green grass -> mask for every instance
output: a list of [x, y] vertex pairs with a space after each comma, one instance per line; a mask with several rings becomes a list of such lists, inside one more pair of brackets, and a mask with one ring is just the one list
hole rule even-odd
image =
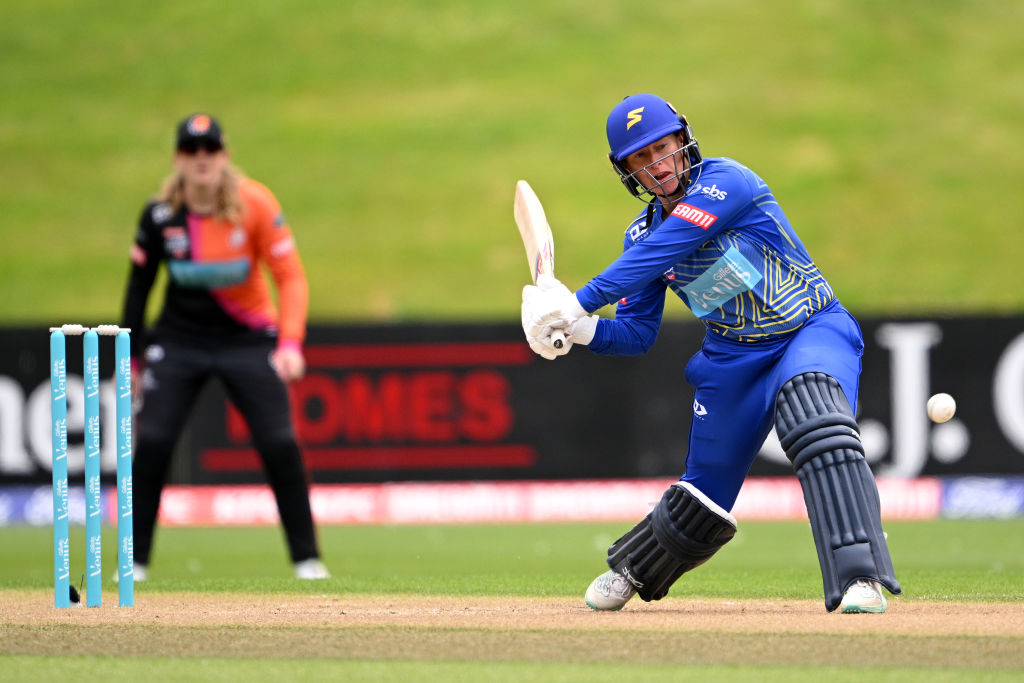
[[[859, 683], [866, 680], [883, 682], [962, 683], [965, 679], [965, 671], [920, 670], [905, 668], [862, 668], [855, 671], [828, 667], [794, 667], [734, 666], [728, 667], [586, 663], [558, 664], [526, 662], [401, 662], [310, 660], [238, 660], [196, 659], [183, 671], [180, 662], [149, 658], [118, 660], [94, 657], [64, 658], [16, 656], [3, 658], [6, 681], [38, 681], [41, 675], [63, 678], [95, 677], [100, 670], [108, 681], [137, 680], [140, 675], [151, 681], [246, 681], [279, 680], [374, 682], [384, 680], [432, 683], [438, 681], [485, 683], [540, 681], [551, 683], [582, 681], [593, 683], [615, 683], [621, 681], [678, 680], [685, 678], [716, 683], [757, 680], [772, 683], [833, 681]], [[984, 674], [985, 681], [1019, 681], [1020, 672], [987, 670]]]
[[[332, 526], [320, 528], [322, 551], [335, 577], [327, 582], [296, 583], [291, 577], [281, 532], [275, 527], [159, 529], [149, 580], [143, 585], [145, 591], [256, 592], [330, 592], [464, 595], [577, 596], [603, 567], [604, 551], [629, 525], [603, 524], [544, 525], [422, 526]], [[909, 600], [1024, 601], [1024, 520], [1005, 521], [946, 521], [926, 523], [888, 523], [886, 527], [897, 572]], [[768, 598], [819, 599], [822, 582], [810, 533], [805, 523], [741, 523], [739, 535], [707, 564], [673, 587], [672, 595], [746, 599]], [[52, 538], [49, 528], [0, 527], [0, 588], [44, 588], [52, 585]], [[72, 536], [72, 577], [79, 577], [84, 569], [84, 530], [75, 527]], [[107, 529], [105, 566], [113, 567], [116, 538]], [[117, 592], [106, 571], [105, 591]]]
[[[315, 624], [308, 626], [245, 626], [133, 624], [127, 612], [124, 623], [80, 623], [75, 614], [59, 615], [54, 624], [0, 624], [0, 661], [5, 681], [31, 681], [44, 677], [100, 677], [105, 680], [202, 681], [350, 680], [453, 681], [643, 681], [692, 677], [710, 681], [902, 681], [1019, 680], [1021, 669], [1015, 667], [1018, 637], [873, 633], [873, 621], [858, 633], [715, 633], [684, 619], [664, 632], [614, 630], [614, 623], [588, 630], [465, 628], [454, 622], [429, 628]], [[161, 528], [149, 582], [136, 585], [136, 600], [156, 593], [347, 596], [386, 594], [581, 597], [582, 590], [603, 567], [604, 549], [624, 528], [621, 524], [549, 524], [541, 525], [421, 526], [333, 526], [321, 528], [321, 544], [335, 578], [317, 583], [292, 580], [279, 528]], [[886, 525], [899, 578], [906, 592], [895, 601], [994, 601], [1020, 603], [1024, 598], [1024, 520], [891, 523]], [[671, 594], [676, 597], [820, 600], [820, 578], [808, 527], [802, 523], [741, 522], [740, 534], [713, 559], [678, 583]], [[50, 528], [0, 527], [0, 588], [48, 592], [52, 584]], [[852, 647], [867, 652], [887, 647], [886, 666], [842, 654], [843, 666], [831, 658]], [[83, 529], [75, 527], [72, 536], [73, 576], [83, 562]], [[106, 529], [106, 564], [113, 563], [114, 529]], [[105, 600], [116, 601], [116, 587], [105, 576]], [[970, 655], [970, 662], [950, 659], [952, 650]], [[285, 646], [281, 643], [302, 643], [300, 655]], [[928, 659], [926, 652], [941, 654], [943, 664]], [[628, 647], [629, 656], [616, 657], [616, 647]]]
[[[574, 288], [597, 273], [619, 250], [622, 228], [641, 205], [624, 193], [605, 161], [605, 114], [626, 93], [655, 90], [687, 113], [707, 155], [736, 157], [766, 178], [837, 293], [854, 312], [1023, 311], [1024, 294], [1015, 275], [1024, 259], [1024, 240], [1014, 237], [1024, 198], [1018, 190], [1024, 123], [1024, 54], [1019, 41], [1024, 5], [1010, 2], [815, 2], [738, 0], [657, 8], [637, 2], [595, 3], [584, 0], [432, 0], [214, 3], [42, 0], [6, 6], [0, 32], [0, 158], [0, 212], [5, 243], [0, 253], [0, 321], [113, 320], [119, 313], [136, 215], [169, 167], [172, 128], [185, 113], [206, 108], [222, 118], [238, 165], [274, 189], [291, 220], [310, 275], [313, 320], [515, 319], [526, 268], [510, 209], [514, 180], [528, 177], [545, 203], [558, 240], [560, 276]], [[688, 315], [675, 304], [669, 315]]]

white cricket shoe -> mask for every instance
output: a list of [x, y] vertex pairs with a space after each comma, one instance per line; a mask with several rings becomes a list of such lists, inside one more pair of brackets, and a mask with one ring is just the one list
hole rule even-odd
[[[147, 565], [139, 563], [133, 563], [133, 582], [135, 583], [145, 581], [147, 578]], [[113, 583], [119, 583], [119, 570], [115, 570], [113, 577]]]
[[588, 588], [585, 594], [585, 603], [594, 610], [620, 610], [636, 593], [634, 586], [624, 577], [613, 570], [608, 571], [595, 578]]
[[882, 591], [881, 586], [878, 582], [862, 579], [854, 582], [846, 591], [840, 604], [840, 611], [845, 614], [860, 613], [884, 613], [888, 605]]
[[295, 575], [296, 579], [311, 580], [327, 579], [331, 577], [330, 573], [324, 564], [317, 558], [312, 558], [295, 563]]

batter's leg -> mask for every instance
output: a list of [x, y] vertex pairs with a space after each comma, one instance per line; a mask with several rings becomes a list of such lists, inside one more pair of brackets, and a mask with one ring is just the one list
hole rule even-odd
[[[857, 582], [865, 582], [867, 586], [882, 585], [895, 594], [900, 593], [881, 523], [880, 504], [875, 480], [866, 462], [855, 419], [841, 386], [835, 379], [824, 373], [805, 373], [789, 379], [778, 394], [776, 429], [782, 445], [793, 465], [802, 487], [822, 572], [826, 609], [832, 611], [839, 607], [845, 593]], [[843, 611], [885, 611], [884, 597], [878, 592], [879, 603], [861, 609], [856, 605]]]

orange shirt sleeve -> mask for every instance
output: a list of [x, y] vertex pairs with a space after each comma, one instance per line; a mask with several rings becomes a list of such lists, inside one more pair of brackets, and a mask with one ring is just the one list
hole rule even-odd
[[253, 235], [259, 260], [267, 266], [276, 285], [279, 313], [279, 344], [302, 344], [305, 338], [308, 309], [308, 285], [303, 266], [290, 228], [275, 197], [268, 188], [258, 182], [247, 179], [242, 189], [247, 196]]

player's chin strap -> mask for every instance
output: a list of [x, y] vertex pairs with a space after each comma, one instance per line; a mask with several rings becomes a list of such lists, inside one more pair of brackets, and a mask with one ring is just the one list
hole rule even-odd
[[[647, 204], [645, 224], [645, 229], [650, 229], [653, 223], [654, 212], [656, 208], [662, 206], [661, 202], [656, 195], [652, 195], [652, 199], [646, 200]], [[685, 191], [682, 196], [677, 201], [681, 201], [695, 185], [702, 169], [702, 165], [696, 167], [697, 171], [697, 176], [686, 180]], [[690, 173], [693, 174], [693, 167], [691, 167]], [[682, 183], [683, 178], [679, 179]]]
[[831, 611], [837, 608], [846, 589], [857, 579], [868, 579], [879, 582], [896, 595], [900, 591], [881, 524], [880, 504], [875, 480], [866, 462], [855, 419], [841, 386], [833, 377], [823, 373], [805, 373], [791, 378], [781, 389], [776, 402], [776, 431], [782, 445], [796, 472], [802, 488], [822, 572], [826, 608]]

